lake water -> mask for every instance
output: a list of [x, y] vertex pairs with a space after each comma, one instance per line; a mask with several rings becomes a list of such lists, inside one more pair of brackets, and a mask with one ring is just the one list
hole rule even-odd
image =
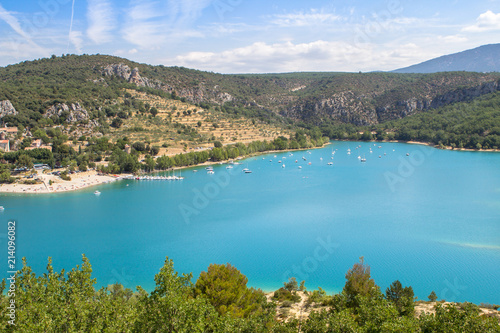
[[[0, 216], [4, 230], [0, 230], [0, 261], [7, 262], [6, 244], [7, 220], [17, 220], [17, 268], [21, 268], [20, 257], [27, 256], [28, 264], [39, 274], [45, 272], [48, 256], [52, 257], [55, 269], [70, 269], [81, 263], [82, 252], [90, 259], [99, 286], [118, 282], [133, 290], [137, 284], [148, 290], [154, 289], [154, 278], [167, 256], [173, 259], [177, 271], [194, 273], [194, 279], [212, 263], [231, 263], [249, 278], [249, 285], [267, 290], [276, 290], [290, 275], [305, 281], [309, 291], [320, 286], [330, 292], [340, 291], [345, 283], [345, 273], [362, 255], [371, 267], [372, 276], [383, 291], [396, 279], [412, 287], [419, 299], [425, 299], [433, 289], [441, 299], [461, 301], [500, 303], [500, 153], [487, 153], [443, 151], [424, 146], [392, 143], [334, 142], [323, 149], [273, 154], [249, 158], [228, 170], [225, 165], [214, 166], [215, 174], [209, 175], [203, 167], [182, 170], [183, 181], [145, 181], [125, 180], [77, 192], [45, 195], [2, 195], [0, 202], [6, 209]], [[103, 192], [99, 197], [93, 194], [95, 188]], [[246, 167], [253, 171], [249, 175], [241, 170]], [[358, 156], [367, 158], [365, 163], [360, 162]]]

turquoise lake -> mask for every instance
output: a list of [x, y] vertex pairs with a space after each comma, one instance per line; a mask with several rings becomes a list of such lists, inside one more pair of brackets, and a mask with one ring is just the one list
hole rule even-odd
[[[425, 146], [396, 143], [333, 142], [323, 149], [268, 154], [243, 160], [231, 170], [224, 165], [216, 165], [212, 176], [202, 167], [182, 170], [183, 181], [147, 181], [125, 180], [90, 188], [79, 192], [41, 195], [1, 195], [0, 202], [6, 209], [0, 215], [2, 221], [0, 261], [7, 263], [7, 221], [16, 220], [17, 269], [21, 269], [21, 257], [27, 257], [28, 263], [38, 274], [44, 273], [48, 257], [52, 257], [54, 268], [68, 270], [81, 263], [83, 253], [89, 258], [98, 287], [118, 282], [133, 290], [138, 284], [150, 292], [154, 287], [154, 278], [167, 256], [173, 260], [177, 271], [194, 274], [193, 282], [212, 263], [231, 263], [249, 278], [249, 285], [267, 290], [277, 290], [290, 275], [305, 281], [309, 291], [320, 286], [330, 292], [340, 292], [345, 282], [345, 273], [362, 256], [371, 269], [372, 276], [383, 291], [396, 279], [413, 288], [418, 299], [425, 299], [433, 289], [441, 300], [500, 303], [500, 153], [444, 151]], [[92, 193], [97, 189], [103, 193], [99, 197]], [[367, 158], [365, 163], [360, 162], [358, 156]], [[248, 167], [253, 173], [241, 172]]]

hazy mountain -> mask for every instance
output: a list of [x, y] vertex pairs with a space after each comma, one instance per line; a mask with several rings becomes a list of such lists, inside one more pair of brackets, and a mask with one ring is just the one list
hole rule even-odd
[[398, 69], [392, 72], [399, 73], [432, 73], [450, 71], [490, 72], [500, 72], [500, 44], [489, 44], [461, 52], [443, 56], [404, 68]]

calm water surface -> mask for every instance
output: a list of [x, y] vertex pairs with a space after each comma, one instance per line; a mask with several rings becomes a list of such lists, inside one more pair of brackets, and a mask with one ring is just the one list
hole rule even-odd
[[[119, 282], [132, 289], [138, 284], [150, 291], [154, 288], [154, 278], [167, 256], [174, 260], [176, 271], [193, 273], [195, 278], [212, 263], [232, 263], [249, 278], [249, 285], [268, 290], [278, 289], [290, 275], [306, 281], [306, 287], [311, 290], [320, 286], [330, 292], [340, 291], [345, 283], [345, 273], [362, 255], [371, 267], [372, 276], [383, 291], [395, 279], [412, 286], [419, 299], [425, 299], [432, 290], [446, 300], [500, 303], [500, 154], [444, 151], [423, 146], [391, 143], [376, 144], [363, 142], [334, 142], [328, 147], [316, 150], [263, 155], [242, 161], [231, 170], [220, 164], [214, 167], [215, 175], [208, 175], [202, 167], [183, 170], [184, 181], [122, 181], [97, 187], [102, 193], [99, 197], [93, 194], [94, 188], [72, 193], [40, 195], [1, 195], [0, 202], [6, 209], [0, 216], [4, 230], [0, 234], [4, 250], [0, 251], [0, 260], [7, 262], [5, 235], [9, 218], [17, 221], [17, 258], [27, 257], [28, 263], [38, 274], [44, 273], [48, 257], [52, 257], [55, 269], [70, 269], [81, 263], [83, 252], [90, 260], [99, 286]], [[242, 168], [250, 168], [251, 174], [242, 173]], [[361, 163], [358, 157], [366, 157], [366, 163]]]

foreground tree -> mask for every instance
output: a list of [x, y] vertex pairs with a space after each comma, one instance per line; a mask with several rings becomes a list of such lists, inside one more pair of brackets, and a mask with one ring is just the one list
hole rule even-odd
[[393, 303], [401, 316], [406, 316], [413, 315], [414, 311], [414, 293], [412, 287], [403, 287], [399, 280], [395, 280], [386, 290], [386, 299]]
[[432, 291], [429, 295], [428, 297], [429, 301], [434, 302], [437, 300], [437, 296], [435, 292], [436, 291]]
[[370, 271], [370, 267], [364, 264], [364, 257], [360, 257], [360, 262], [355, 264], [351, 269], [349, 269], [345, 276], [347, 280], [342, 292], [346, 299], [346, 303], [347, 307], [352, 308], [356, 308], [360, 305], [356, 296], [368, 297], [376, 295], [380, 293], [379, 288], [371, 277]]
[[247, 318], [253, 315], [259, 315], [269, 313], [269, 307], [267, 303], [265, 295], [262, 291], [247, 287], [248, 278], [233, 266], [229, 264], [223, 265], [211, 264], [208, 268], [207, 272], [201, 272], [195, 286], [195, 294], [198, 296], [203, 295], [214, 307], [221, 315], [229, 314], [234, 317], [241, 318]]
[[33, 162], [33, 160], [29, 155], [25, 154], [20, 154], [17, 160], [16, 165], [19, 169], [20, 168], [32, 169], [34, 165]]
[[191, 282], [192, 274], [182, 274], [182, 277], [174, 270], [173, 261], [167, 257], [163, 266], [155, 277], [156, 286], [153, 292], [149, 296], [144, 290], [140, 289], [142, 295], [138, 304], [139, 310], [139, 317], [135, 324], [134, 331], [139, 332], [208, 332], [215, 331], [219, 321], [217, 311], [203, 298], [192, 298], [192, 284]]
[[135, 321], [135, 309], [132, 299], [123, 300], [114, 299], [104, 288], [98, 291], [94, 290], [95, 279], [91, 278], [92, 268], [87, 258], [83, 255], [82, 263], [67, 273], [63, 270], [59, 273], [54, 272], [50, 257], [47, 267], [47, 273], [37, 277], [23, 258], [23, 267], [16, 275], [16, 289], [15, 293], [16, 311], [15, 325], [1, 326], [7, 324], [6, 320], [1, 321], [0, 330], [5, 331], [36, 332], [95, 332], [99, 331], [118, 332], [131, 332], [130, 323]]

